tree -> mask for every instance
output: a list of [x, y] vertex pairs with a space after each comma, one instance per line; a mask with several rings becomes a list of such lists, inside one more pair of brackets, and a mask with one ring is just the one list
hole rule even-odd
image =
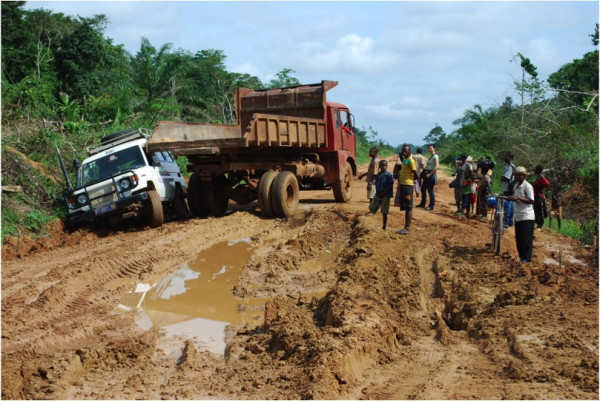
[[278, 88], [295, 86], [299, 86], [301, 85], [300, 81], [296, 78], [289, 75], [296, 72], [292, 69], [288, 68], [285, 68], [275, 74], [275, 79], [270, 80], [268, 87], [271, 88]]
[[576, 59], [571, 63], [563, 65], [559, 70], [551, 74], [548, 79], [549, 85], [554, 89], [562, 93], [565, 98], [579, 105], [584, 105], [587, 99], [588, 103], [593, 99], [597, 99], [599, 81], [598, 77], [599, 59], [599, 55], [598, 50], [584, 54], [583, 59]]
[[61, 38], [58, 48], [55, 52], [56, 70], [61, 83], [61, 91], [69, 94], [75, 98], [83, 100], [87, 95], [95, 93], [100, 84], [99, 71], [103, 63], [105, 44], [103, 33], [107, 20], [103, 14], [88, 18], [81, 17], [75, 22], [75, 29], [69, 34]]
[[437, 124], [435, 124], [435, 127], [431, 129], [427, 135], [422, 140], [428, 143], [432, 143], [437, 146], [446, 138], [446, 134], [441, 127]]
[[599, 38], [598, 23], [596, 23], [595, 30], [595, 32], [594, 33], [589, 35], [591, 37], [593, 45], [596, 46], [598, 46], [599, 42]]
[[143, 95], [145, 99], [145, 109], [150, 108], [154, 100], [170, 95], [174, 96], [177, 90], [176, 82], [176, 78], [182, 74], [182, 67], [184, 63], [184, 58], [179, 54], [170, 53], [172, 44], [168, 43], [163, 45], [158, 50], [152, 46], [147, 38], [142, 37], [140, 49], [132, 62], [134, 73], [134, 80]]
[[26, 2], [19, 1], [17, 2], [1, 2], [1, 23], [2, 33], [1, 37], [2, 53], [2, 78], [4, 82], [16, 84], [31, 72], [28, 61], [31, 57], [25, 45], [30, 35], [25, 19], [26, 12], [22, 8]]
[[[512, 61], [519, 62], [522, 72], [521, 82], [515, 81], [514, 83], [515, 87], [520, 94], [521, 98], [521, 127], [524, 128], [525, 112], [525, 105], [524, 100], [525, 94], [529, 94], [531, 103], [539, 100], [544, 92], [541, 83], [538, 79], [538, 75], [537, 68], [532, 64], [530, 60], [524, 56], [519, 51]], [[530, 77], [526, 80], [526, 73]]]

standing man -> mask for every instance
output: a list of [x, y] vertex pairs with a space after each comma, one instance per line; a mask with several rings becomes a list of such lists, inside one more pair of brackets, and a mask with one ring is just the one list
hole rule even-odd
[[[503, 195], [508, 196], [512, 196], [515, 183], [513, 174], [515, 167], [513, 163], [514, 155], [511, 151], [506, 151], [504, 154], [504, 160], [506, 164], [503, 174], [501, 178]], [[505, 213], [504, 218], [504, 228], [512, 227], [514, 224], [514, 202], [510, 201], [506, 201], [504, 204]]]
[[515, 202], [515, 209], [514, 214], [516, 222], [515, 225], [515, 238], [520, 260], [523, 263], [531, 263], [533, 243], [535, 216], [533, 205], [534, 203], [534, 190], [532, 185], [525, 180], [527, 173], [524, 167], [519, 166], [514, 171], [514, 175], [516, 183], [513, 196], [509, 196], [508, 199]]
[[533, 185], [534, 189], [534, 207], [536, 227], [539, 230], [541, 230], [543, 226], [545, 217], [548, 217], [546, 201], [545, 189], [549, 187], [550, 183], [547, 178], [542, 175], [543, 169], [543, 165], [537, 165], [534, 169], [534, 173], [537, 177]]
[[421, 194], [422, 180], [420, 177], [421, 173], [424, 169], [426, 165], [426, 161], [424, 156], [422, 154], [422, 149], [417, 147], [416, 154], [412, 156], [415, 161], [417, 168], [417, 175], [418, 177], [415, 181], [415, 193], [418, 198]]
[[419, 178], [416, 173], [417, 169], [415, 161], [412, 157], [411, 152], [410, 145], [404, 144], [402, 147], [402, 151], [404, 159], [400, 175], [400, 209], [405, 211], [405, 228], [397, 231], [398, 234], [405, 235], [409, 234], [412, 219], [413, 197], [414, 186], [415, 180]]
[[[464, 209], [468, 209], [469, 198], [472, 173], [472, 168], [470, 164], [467, 160], [470, 156], [466, 153], [462, 153], [459, 158], [460, 162], [457, 167], [456, 174], [455, 182], [458, 189], [460, 196], [457, 200], [457, 210], [456, 215], [461, 216]], [[465, 197], [464, 195], [468, 195]]]
[[366, 176], [367, 186], [367, 197], [370, 203], [375, 196], [376, 190], [374, 185], [375, 183], [375, 179], [376, 171], [378, 166], [379, 160], [377, 156], [378, 154], [378, 149], [374, 147], [369, 150], [369, 155], [371, 158], [368, 168], [367, 172], [360, 175], [358, 177], [359, 180]]
[[[420, 174], [423, 180], [421, 189], [422, 195], [421, 203], [417, 207], [422, 207], [428, 210], [434, 210], [435, 202], [434, 187], [437, 183], [436, 171], [439, 167], [439, 157], [436, 153], [435, 145], [429, 144], [427, 147], [430, 156], [423, 170]], [[428, 193], [430, 198], [429, 206], [426, 208], [427, 197]]]

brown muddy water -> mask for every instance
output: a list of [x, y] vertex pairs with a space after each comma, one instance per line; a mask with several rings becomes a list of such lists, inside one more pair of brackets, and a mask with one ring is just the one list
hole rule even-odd
[[[233, 288], [243, 267], [255, 249], [250, 238], [242, 238], [218, 243], [201, 252], [194, 258], [180, 266], [178, 270], [156, 283], [138, 283], [128, 294], [124, 295], [117, 308], [122, 311], [137, 311], [135, 319], [138, 326], [144, 331], [154, 327], [162, 329], [166, 335], [164, 341], [158, 345], [166, 354], [179, 355], [182, 341], [190, 339], [198, 350], [224, 355], [229, 328], [247, 325], [250, 329], [263, 325], [266, 298], [239, 298], [233, 295]], [[333, 267], [337, 256], [345, 244], [332, 244], [331, 249], [327, 249], [315, 259], [306, 261], [301, 266], [300, 271], [311, 272]], [[326, 290], [303, 294], [308, 297], [320, 297], [326, 294]]]
[[160, 347], [169, 354], [178, 352], [182, 340], [191, 339], [198, 350], [206, 350], [219, 354], [224, 354], [226, 342], [227, 327], [231, 325], [240, 326], [247, 324], [251, 326], [261, 326], [264, 315], [265, 299], [241, 299], [234, 296], [232, 290], [244, 265], [254, 249], [249, 238], [245, 238], [218, 243], [200, 253], [193, 259], [185, 263], [175, 272], [165, 277], [157, 283], [138, 283], [132, 291], [124, 296], [118, 309], [128, 311], [137, 309], [136, 322], [140, 328], [147, 330], [153, 327], [160, 327], [166, 334], [166, 340]]

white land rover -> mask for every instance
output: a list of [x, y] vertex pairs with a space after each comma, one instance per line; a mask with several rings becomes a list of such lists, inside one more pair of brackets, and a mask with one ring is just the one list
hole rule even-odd
[[69, 224], [73, 227], [92, 220], [105, 220], [112, 224], [126, 218], [135, 217], [145, 218], [151, 227], [157, 227], [163, 224], [165, 212], [172, 211], [178, 218], [187, 218], [191, 216], [186, 203], [187, 186], [178, 166], [170, 153], [165, 151], [148, 154], [144, 147], [149, 136], [140, 129], [122, 131], [108, 135], [102, 139], [99, 147], [88, 149], [88, 157], [81, 164], [77, 159], [73, 162], [76, 172], [77, 181], [74, 189], [68, 191], [66, 201], [69, 213]]

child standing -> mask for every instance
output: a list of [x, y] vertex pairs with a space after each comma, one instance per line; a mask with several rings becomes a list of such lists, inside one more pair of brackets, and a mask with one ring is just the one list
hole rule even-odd
[[558, 182], [553, 185], [553, 193], [551, 199], [551, 211], [549, 221], [549, 228], [552, 229], [552, 217], [553, 215], [557, 218], [559, 230], [561, 229], [562, 211], [562, 203], [563, 199], [562, 197], [561, 186]]
[[387, 225], [387, 216], [389, 212], [390, 202], [393, 195], [393, 189], [394, 179], [391, 173], [387, 170], [388, 164], [386, 160], [381, 160], [379, 163], [379, 172], [375, 177], [375, 195], [372, 200], [369, 208], [370, 210], [369, 215], [375, 215], [380, 207], [383, 218], [383, 224], [382, 229], [385, 230]]

